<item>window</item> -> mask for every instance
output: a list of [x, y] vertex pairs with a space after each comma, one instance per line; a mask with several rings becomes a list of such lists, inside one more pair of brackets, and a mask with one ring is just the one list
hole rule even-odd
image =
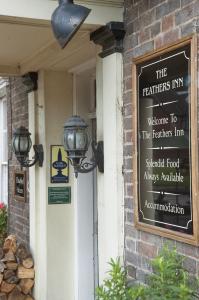
[[8, 202], [8, 151], [7, 132], [7, 102], [5, 97], [1, 99], [0, 100], [0, 202], [4, 202], [6, 205]]

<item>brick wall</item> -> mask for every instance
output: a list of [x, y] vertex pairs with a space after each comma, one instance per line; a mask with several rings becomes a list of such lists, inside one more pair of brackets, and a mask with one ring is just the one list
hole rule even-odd
[[28, 99], [26, 89], [22, 82], [22, 79], [19, 77], [14, 78], [10, 78], [10, 83], [7, 89], [8, 89], [8, 145], [8, 169], [9, 179], [8, 192], [9, 214], [9, 233], [16, 235], [19, 241], [24, 242], [27, 244], [29, 243], [29, 202], [28, 191], [27, 193], [26, 202], [21, 202], [14, 199], [13, 194], [14, 184], [13, 180], [14, 170], [20, 170], [20, 166], [15, 157], [15, 155], [13, 154], [11, 145], [13, 130], [22, 125], [28, 128]]
[[[192, 34], [195, 30], [194, 22], [199, 16], [199, 1], [185, 0], [125, 0], [125, 8], [124, 17], [126, 30], [126, 34], [124, 42], [124, 105], [125, 109], [124, 124], [124, 159], [125, 199], [125, 260], [127, 267], [129, 276], [145, 283], [146, 275], [151, 269], [149, 262], [158, 252], [160, 248], [167, 240], [165, 238], [136, 230], [134, 226], [134, 220], [133, 189], [132, 176], [133, 172], [132, 167], [132, 148], [133, 144], [132, 135], [134, 129], [132, 127], [132, 117], [134, 117], [134, 113], [132, 110], [132, 58], [139, 56], [170, 43], [174, 42], [182, 37]], [[190, 273], [199, 275], [199, 248], [171, 240], [171, 243], [177, 247], [178, 251], [186, 256], [185, 264]]]

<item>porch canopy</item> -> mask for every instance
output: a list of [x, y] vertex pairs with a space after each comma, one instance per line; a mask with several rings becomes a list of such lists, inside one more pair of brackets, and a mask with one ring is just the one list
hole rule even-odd
[[96, 57], [96, 46], [90, 42], [90, 33], [99, 27], [111, 21], [123, 21], [123, 0], [91, 0], [73, 1], [77, 4], [80, 4], [88, 7], [92, 10], [90, 14], [83, 25], [64, 50], [61, 49], [53, 35], [50, 22], [52, 13], [58, 5], [58, 1], [52, 0], [16, 0], [12, 1], [4, 0], [0, 0], [0, 76], [11, 75], [22, 75], [28, 72], [44, 69], [55, 70], [60, 71], [70, 69], [91, 59]]

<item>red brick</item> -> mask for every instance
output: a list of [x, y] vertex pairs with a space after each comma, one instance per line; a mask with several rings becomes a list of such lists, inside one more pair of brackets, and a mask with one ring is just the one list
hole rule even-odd
[[151, 244], [145, 243], [141, 241], [138, 241], [137, 246], [137, 250], [140, 255], [143, 256], [150, 258], [154, 258], [157, 254], [158, 252], [158, 248], [155, 246]]
[[183, 255], [188, 256], [195, 258], [199, 258], [199, 254], [196, 247], [194, 247], [194, 246], [181, 243], [178, 242], [177, 245], [177, 249], [179, 253]]
[[125, 91], [133, 89], [132, 88], [132, 77], [129, 77], [125, 79], [125, 85], [124, 83], [125, 89]]
[[125, 133], [125, 142], [127, 143], [131, 143], [132, 141], [132, 131], [128, 131], [126, 132]]
[[16, 201], [13, 197], [13, 174], [15, 170], [20, 168], [19, 164], [16, 158], [13, 154], [11, 147], [12, 134], [12, 130], [22, 125], [28, 128], [28, 96], [26, 92], [26, 87], [23, 85], [21, 77], [11, 77], [10, 80], [10, 86], [7, 94], [8, 120], [8, 141], [9, 147], [8, 151], [9, 157], [9, 187], [8, 194], [9, 192], [9, 222], [8, 226], [9, 232], [16, 235], [19, 242], [29, 243], [29, 196], [27, 192], [26, 202]]
[[165, 32], [172, 29], [174, 26], [174, 15], [167, 15], [169, 16], [165, 16], [162, 21], [162, 31]]
[[188, 257], [186, 257], [183, 264], [184, 264], [184, 266], [188, 272], [194, 275], [196, 275], [197, 269], [197, 267], [196, 260]]
[[162, 33], [159, 37], [155, 39], [155, 48], [157, 49], [169, 44], [173, 44], [172, 43], [177, 41], [179, 37], [179, 29], [176, 29], [169, 31], [165, 33]]
[[145, 30], [141, 30], [139, 36], [139, 42], [142, 43], [150, 39], [150, 30], [148, 29], [143, 29]]

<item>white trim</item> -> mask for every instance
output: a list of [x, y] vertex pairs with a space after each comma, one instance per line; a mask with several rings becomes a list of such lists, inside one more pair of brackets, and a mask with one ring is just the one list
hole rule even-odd
[[[6, 93], [0, 100], [0, 142], [1, 140], [0, 147], [0, 202], [4, 202], [6, 205], [8, 202], [8, 161], [5, 161], [5, 159], [8, 159], [7, 152], [7, 147], [8, 149], [7, 143], [7, 102]], [[5, 85], [2, 84], [0, 88], [4, 89], [6, 83], [5, 81]], [[3, 83], [3, 80], [1, 80], [1, 83]], [[5, 176], [6, 173], [6, 178]]]
[[122, 54], [118, 53], [110, 55], [102, 60], [98, 60], [97, 69], [97, 118], [99, 115], [101, 128], [98, 128], [98, 138], [102, 136], [102, 132], [103, 130], [104, 150], [104, 174], [98, 174], [98, 196], [99, 228], [99, 278], [101, 283], [105, 276], [107, 276], [108, 264], [111, 258], [115, 259], [120, 256], [123, 261], [124, 241], [124, 211], [123, 207], [124, 205], [123, 188], [124, 188], [122, 171], [123, 159], [123, 134], [122, 115], [121, 111], [122, 105], [122, 89], [123, 75], [122, 71], [123, 67]]
[[[77, 209], [78, 203], [77, 204], [78, 196], [77, 189], [78, 191], [77, 184], [77, 180], [74, 179], [73, 182], [73, 189], [74, 213], [74, 241], [75, 257], [74, 261], [75, 269], [74, 276], [75, 300], [78, 300], [78, 259], [77, 255], [78, 251], [78, 232], [77, 223], [78, 213]], [[76, 81], [76, 74], [73, 74], [73, 115], [77, 115], [78, 114], [77, 103]]]
[[[35, 215], [33, 212], [32, 217], [36, 219], [30, 221], [34, 221], [35, 233], [33, 228], [32, 235], [32, 239], [31, 243], [34, 244], [34, 238], [33, 233], [35, 236], [34, 253], [35, 267], [37, 271], [35, 279], [35, 299], [47, 300], [47, 274], [48, 270], [47, 261], [47, 179], [46, 175], [47, 165], [46, 158], [45, 156], [42, 169], [36, 165], [35, 168]], [[35, 109], [35, 114], [36, 122], [35, 122], [36, 143], [39, 144], [39, 143], [43, 144], [44, 153], [47, 153], [46, 144], [46, 128], [45, 121], [46, 123], [45, 108], [45, 84], [44, 71], [40, 71], [38, 75], [37, 105]]]
[[[6, 21], [5, 17], [8, 16], [10, 21], [12, 16], [16, 21], [16, 18], [22, 18], [38, 20], [43, 20], [50, 21], [53, 12], [56, 8], [58, 6], [57, 1], [37, 0], [29, 0], [27, 4], [27, 0], [14, 0], [11, 6], [9, 2], [10, 1], [0, 0], [0, 4], [1, 10], [0, 20]], [[104, 5], [100, 5], [103, 1], [98, 1], [97, 5], [95, 5], [89, 1], [89, 5], [85, 3], [87, 7], [91, 9], [91, 12], [83, 24], [103, 25], [104, 25], [108, 22], [113, 21], [123, 21], [123, 7], [116, 5], [111, 5], [110, 7], [110, 2], [104, 3]]]
[[95, 67], [96, 65], [96, 59], [95, 58], [88, 61], [86, 61], [86, 62], [75, 67], [68, 70], [69, 73], [72, 73], [78, 75], [86, 71]]
[[20, 75], [20, 70], [18, 66], [12, 65], [14, 66], [8, 65], [0, 65], [0, 75], [3, 76]]
[[[76, 4], [87, 5], [96, 5], [108, 7], [123, 7], [124, 5], [124, 1], [122, 0], [76, 0], [75, 2]], [[53, 1], [58, 1], [56, 0], [50, 0]]]
[[96, 119], [96, 112], [92, 112], [88, 114], [88, 118], [92, 120], [92, 119]]
[[[35, 193], [36, 189], [35, 180], [35, 166], [34, 166], [30, 168], [29, 169], [29, 197], [30, 217], [30, 247], [33, 254], [35, 257], [36, 247], [36, 198]], [[28, 105], [29, 125], [29, 130], [31, 133], [31, 137], [33, 145], [35, 144], [35, 133], [36, 135], [35, 128], [36, 124], [35, 123], [35, 111], [36, 93], [32, 92], [28, 94]], [[30, 157], [33, 157], [32, 153], [30, 153]]]

